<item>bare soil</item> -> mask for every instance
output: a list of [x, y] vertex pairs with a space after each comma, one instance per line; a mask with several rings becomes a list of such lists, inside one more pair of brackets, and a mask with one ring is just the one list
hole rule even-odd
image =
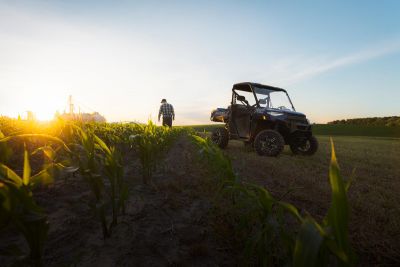
[[[127, 149], [124, 153], [125, 176], [130, 188], [130, 197], [127, 203], [126, 214], [120, 217], [118, 226], [113, 229], [111, 238], [103, 240], [100, 225], [88, 204], [92, 195], [81, 176], [58, 180], [51, 186], [35, 192], [35, 197], [40, 205], [44, 207], [49, 216], [50, 230], [45, 250], [44, 266], [238, 266], [240, 250], [231, 243], [232, 230], [218, 220], [213, 211], [215, 191], [212, 176], [207, 167], [198, 160], [198, 149], [186, 138], [181, 138], [173, 145], [155, 174], [150, 185], [143, 185], [138, 160], [134, 152]], [[400, 193], [400, 141], [396, 139], [386, 139], [347, 137], [336, 137], [335, 142], [337, 154], [343, 177], [348, 178], [354, 174], [354, 180], [348, 194], [351, 207], [350, 234], [353, 246], [359, 258], [359, 266], [400, 266]], [[311, 157], [293, 156], [287, 148], [282, 155], [276, 158], [260, 157], [253, 151], [239, 142], [231, 141], [225, 153], [231, 159], [236, 173], [245, 180], [265, 186], [274, 196], [295, 204], [303, 212], [307, 212], [319, 220], [323, 219], [329, 207], [330, 193], [328, 173], [330, 155], [329, 138], [320, 137], [320, 148], [317, 154]], [[12, 243], [26, 251], [27, 247], [22, 239], [11, 230], [0, 234], [0, 249]], [[0, 266], [9, 266], [12, 261], [11, 257], [0, 256]]]
[[[209, 193], [204, 185], [204, 171], [197, 159], [196, 150], [187, 138], [182, 138], [175, 143], [168, 153], [164, 162], [160, 163], [160, 171], [154, 173], [151, 185], [143, 185], [139, 169], [139, 163], [133, 152], [128, 150], [125, 156], [125, 175], [130, 187], [130, 197], [127, 203], [126, 214], [120, 217], [118, 225], [113, 229], [111, 238], [103, 240], [100, 224], [94, 217], [91, 209], [87, 204], [91, 199], [91, 194], [82, 177], [73, 177], [56, 181], [51, 187], [34, 192], [39, 205], [43, 206], [49, 216], [50, 229], [45, 249], [44, 266], [213, 266], [235, 266], [235, 257], [225, 248], [224, 241], [219, 239], [211, 223], [210, 211], [212, 207]], [[12, 232], [0, 234], [0, 248], [13, 241], [23, 249], [28, 250], [23, 241]], [[13, 260], [9, 257], [0, 257], [1, 266], [6, 266]]]

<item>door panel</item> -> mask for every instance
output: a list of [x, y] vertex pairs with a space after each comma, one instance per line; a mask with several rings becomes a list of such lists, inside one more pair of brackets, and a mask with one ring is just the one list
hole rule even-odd
[[237, 130], [239, 137], [244, 138], [250, 138], [251, 115], [251, 113], [252, 113], [250, 108], [246, 106], [237, 104], [235, 104], [231, 106], [231, 119], [234, 124], [234, 129], [230, 129], [232, 133], [232, 130]]

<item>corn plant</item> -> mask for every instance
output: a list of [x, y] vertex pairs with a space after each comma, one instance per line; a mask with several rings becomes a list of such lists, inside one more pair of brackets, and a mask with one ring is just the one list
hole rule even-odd
[[[128, 197], [128, 189], [123, 179], [123, 167], [121, 163], [121, 155], [113, 146], [111, 148], [90, 129], [84, 130], [79, 127], [75, 127], [81, 138], [81, 144], [75, 145], [81, 150], [76, 152], [79, 156], [80, 172], [87, 182], [92, 192], [95, 199], [94, 208], [96, 216], [100, 221], [104, 239], [110, 237], [111, 233], [112, 227], [116, 225], [118, 221], [117, 219], [120, 212], [124, 213], [125, 209], [125, 203]], [[107, 208], [108, 200], [110, 201], [112, 210], [112, 221], [109, 223], [107, 219]], [[104, 173], [110, 184], [110, 189], [107, 191], [102, 174]], [[107, 197], [107, 192], [109, 193]]]
[[[42, 260], [44, 244], [47, 236], [48, 226], [47, 216], [42, 209], [35, 202], [32, 195], [32, 189], [42, 183], [47, 183], [51, 182], [53, 178], [54, 170], [61, 169], [65, 167], [62, 163], [57, 161], [53, 148], [48, 146], [35, 150], [32, 154], [34, 155], [42, 151], [47, 160], [41, 171], [33, 175], [30, 164], [29, 153], [24, 145], [23, 173], [21, 177], [3, 162], [0, 162], [0, 229], [12, 225], [22, 234], [28, 245], [29, 249], [29, 255], [22, 260], [28, 264], [34, 266], [43, 266]], [[30, 135], [4, 136], [0, 131], [0, 142], [2, 158], [5, 158], [4, 153], [7, 153], [7, 146], [6, 142], [15, 139], [30, 137], [44, 137], [62, 144], [65, 148], [69, 150], [67, 146], [59, 139], [42, 135]]]
[[97, 137], [96, 140], [105, 155], [104, 162], [104, 168], [107, 179], [108, 178], [110, 185], [110, 193], [112, 208], [112, 216], [113, 218], [112, 225], [116, 225], [119, 212], [125, 213], [125, 203], [128, 197], [129, 192], [128, 188], [123, 179], [123, 167], [121, 163], [122, 160], [121, 155], [118, 150], [115, 149], [115, 147], [108, 147], [101, 139]]
[[331, 205], [325, 218], [321, 224], [309, 216], [302, 220], [302, 225], [295, 246], [293, 261], [293, 265], [297, 267], [304, 266], [319, 266], [328, 264], [330, 255], [334, 255], [338, 266], [351, 266], [355, 264], [355, 256], [350, 244], [348, 228], [349, 216], [349, 206], [346, 194], [350, 186], [350, 180], [344, 182], [341, 176], [336, 157], [333, 141], [331, 139], [331, 146], [332, 154], [329, 175], [329, 180], [332, 193]]
[[1, 219], [0, 224], [2, 226], [8, 225], [5, 223], [10, 223], [16, 227], [19, 232], [23, 235], [28, 244], [30, 251], [29, 256], [26, 261], [35, 266], [42, 266], [42, 257], [45, 239], [47, 235], [48, 227], [47, 217], [41, 208], [37, 205], [33, 199], [30, 187], [31, 172], [29, 164], [28, 152], [25, 149], [24, 156], [24, 169], [22, 177], [18, 176], [13, 170], [2, 164], [0, 164], [0, 216]]
[[157, 167], [158, 162], [161, 160], [163, 154], [171, 143], [175, 135], [172, 135], [175, 131], [166, 127], [158, 127], [150, 120], [147, 125], [138, 125], [140, 133], [130, 136], [131, 147], [135, 149], [138, 153], [139, 157], [142, 167], [143, 183], [146, 184], [151, 180], [153, 172]]
[[[2, 175], [0, 177], [0, 227], [2, 228], [9, 224], [14, 225], [19, 232], [23, 235], [28, 244], [30, 250], [29, 255], [24, 261], [33, 266], [43, 266], [42, 259], [44, 245], [48, 230], [47, 216], [39, 206], [34, 201], [30, 190], [22, 183], [14, 181], [10, 181], [6, 176]], [[16, 179], [22, 179], [21, 177], [15, 176], [15, 173], [7, 172]], [[1, 165], [0, 168], [4, 169], [4, 165]]]
[[[1, 142], [0, 145], [0, 163], [7, 164], [8, 161], [12, 153], [12, 151], [7, 145], [5, 142]], [[0, 139], [1, 139], [5, 138], [4, 134], [0, 131]]]
[[75, 145], [81, 150], [76, 152], [79, 154], [79, 169], [81, 174], [85, 179], [88, 184], [95, 199], [95, 203], [91, 206], [95, 211], [96, 216], [100, 221], [103, 235], [104, 239], [110, 236], [110, 230], [107, 222], [106, 213], [106, 203], [104, 197], [104, 183], [101, 175], [99, 163], [99, 156], [96, 149], [97, 144], [96, 137], [93, 133], [89, 132], [87, 133], [81, 129], [77, 127], [77, 129], [81, 138], [81, 144]]
[[[328, 266], [335, 264], [342, 266], [353, 266], [355, 261], [354, 255], [350, 245], [348, 234], [349, 208], [346, 193], [351, 182], [344, 182], [340, 175], [335, 153], [334, 146], [332, 140], [332, 154], [329, 177], [332, 193], [332, 199], [331, 206], [326, 217], [323, 222], [319, 223], [309, 215], [302, 216], [294, 205], [276, 199], [264, 188], [257, 185], [241, 182], [232, 169], [229, 159], [225, 158], [221, 151], [209, 141], [194, 135], [193, 140], [200, 149], [201, 155], [217, 174], [219, 184], [222, 185], [222, 191], [223, 195], [229, 194], [233, 201], [230, 215], [234, 217], [233, 221], [237, 232], [244, 232], [245, 243], [244, 250], [245, 261], [242, 265], [259, 265], [263, 266], [290, 265], [297, 267], [306, 266]], [[298, 225], [297, 231], [292, 231], [286, 221], [289, 216], [293, 217]]]

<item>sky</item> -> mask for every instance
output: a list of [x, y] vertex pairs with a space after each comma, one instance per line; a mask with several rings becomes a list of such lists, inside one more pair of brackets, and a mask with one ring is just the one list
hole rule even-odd
[[150, 118], [156, 120], [161, 99], [165, 98], [175, 106], [177, 124], [198, 124], [209, 123], [210, 111], [215, 108], [229, 106], [232, 84], [249, 81], [281, 87], [287, 89], [297, 110], [306, 114], [312, 122], [323, 123], [337, 119], [361, 117], [400, 115], [400, 1], [338, 1], [165, 1], [93, 1], [71, 0], [34, 1], [0, 0], [0, 115], [15, 117], [26, 114], [27, 109], [35, 112], [38, 118], [43, 120], [52, 118], [55, 111], [63, 112], [67, 106], [68, 95], [72, 95], [76, 106], [87, 112], [99, 111], [109, 121], [146, 121]]

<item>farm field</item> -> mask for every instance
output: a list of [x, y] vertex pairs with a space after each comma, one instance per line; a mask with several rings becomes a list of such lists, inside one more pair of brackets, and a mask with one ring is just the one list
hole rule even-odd
[[0, 1], [0, 267], [400, 267], [400, 74], [400, 1], [202, 1], [98, 1], [36, 0]]
[[[356, 125], [342, 124], [329, 125], [327, 124], [314, 124], [313, 127], [313, 131], [315, 135], [341, 136], [352, 136], [387, 137], [400, 138], [400, 127], [396, 126], [391, 127], [385, 126]], [[208, 125], [197, 125], [189, 126], [198, 131], [204, 131], [208, 132], [217, 127], [220, 127], [224, 124], [210, 124]]]
[[[398, 193], [400, 189], [400, 139], [365, 137], [353, 137], [335, 136], [333, 138], [343, 177], [353, 177], [348, 195], [351, 208], [350, 229], [350, 235], [362, 266], [373, 265], [394, 265], [400, 262], [400, 197]], [[276, 196], [282, 196], [286, 200], [322, 219], [329, 205], [330, 197], [330, 192], [326, 170], [329, 165], [330, 151], [329, 136], [318, 136], [320, 147], [319, 151], [313, 157], [303, 157], [293, 156], [287, 147], [279, 158], [267, 158], [259, 157], [255, 152], [247, 150], [241, 142], [231, 140], [225, 152], [232, 160], [235, 171], [242, 177], [249, 181], [265, 186]]]
[[[301, 266], [301, 260], [311, 261], [312, 255], [321, 255], [314, 259], [317, 267], [341, 262], [348, 266], [388, 266], [399, 264], [399, 208], [400, 140], [393, 138], [334, 136], [334, 142], [343, 180], [336, 173], [336, 162], [332, 155], [328, 136], [318, 136], [320, 147], [318, 153], [311, 157], [294, 156], [287, 150], [277, 158], [261, 157], [240, 142], [231, 141], [227, 149], [222, 151], [203, 138], [207, 133], [196, 133], [189, 127], [176, 127], [171, 130], [150, 123], [146, 125], [128, 124], [72, 124], [61, 121], [43, 125], [2, 118], [0, 142], [0, 262], [5, 266], [102, 266], [242, 266], [246, 265]], [[331, 194], [334, 184], [344, 189], [350, 176], [354, 178], [347, 193], [349, 204], [337, 202], [338, 198], [346, 199], [344, 190]], [[310, 246], [311, 242], [320, 242], [320, 249], [303, 250]], [[350, 207], [350, 219], [346, 219], [346, 207]], [[341, 234], [332, 233], [331, 229], [341, 229]], [[347, 246], [347, 222], [350, 242]], [[345, 243], [336, 243], [339, 238]]]

